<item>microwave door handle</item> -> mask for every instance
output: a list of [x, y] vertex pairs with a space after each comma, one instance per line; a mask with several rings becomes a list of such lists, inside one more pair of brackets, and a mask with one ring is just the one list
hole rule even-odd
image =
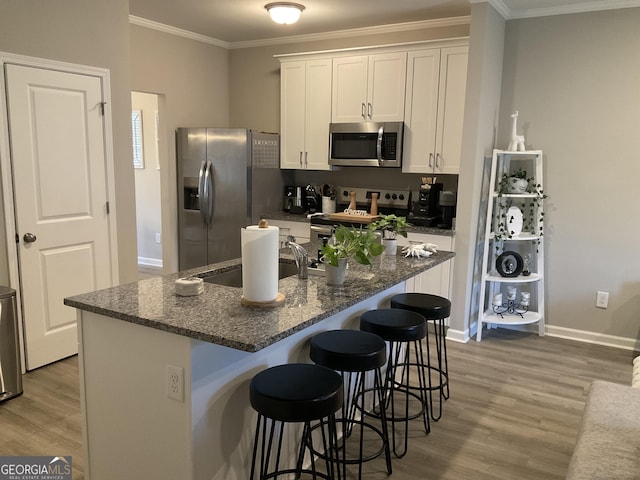
[[207, 219], [206, 224], [210, 225], [212, 222], [214, 206], [214, 192], [213, 173], [212, 164], [211, 160], [207, 160], [207, 164], [205, 170], [205, 180], [206, 200], [207, 208], [206, 215]]
[[203, 160], [200, 167], [199, 171], [198, 188], [198, 205], [202, 221], [206, 226], [207, 222], [206, 201], [205, 168], [206, 170], [207, 161]]
[[382, 143], [384, 131], [384, 126], [381, 126], [378, 131], [378, 133], [376, 149], [378, 164], [378, 166], [382, 166], [383, 162], [382, 153]]

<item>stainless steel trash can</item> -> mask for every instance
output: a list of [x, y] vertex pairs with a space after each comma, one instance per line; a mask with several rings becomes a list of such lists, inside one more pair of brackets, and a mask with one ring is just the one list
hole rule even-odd
[[22, 382], [22, 374], [19, 349], [16, 301], [16, 294], [15, 290], [8, 287], [0, 286], [0, 402], [14, 397], [23, 393]]

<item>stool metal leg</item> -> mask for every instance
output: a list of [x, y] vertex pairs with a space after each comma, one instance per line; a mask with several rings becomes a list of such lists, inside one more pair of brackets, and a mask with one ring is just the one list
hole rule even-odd
[[[346, 464], [358, 464], [358, 478], [361, 479], [363, 463], [373, 459], [384, 453], [386, 458], [387, 472], [392, 474], [391, 455], [386, 415], [383, 407], [378, 414], [375, 405], [384, 405], [385, 401], [384, 390], [384, 382], [380, 368], [373, 370], [374, 378], [373, 388], [367, 388], [367, 372], [340, 372], [345, 382], [344, 394], [345, 396], [339, 422], [342, 426], [343, 439], [339, 447], [342, 453], [342, 458], [337, 457], [337, 463], [342, 463], [342, 469], [338, 466], [337, 470], [343, 478], [347, 478]], [[381, 449], [365, 457], [364, 448], [365, 427], [375, 432], [380, 438], [383, 444]], [[346, 449], [347, 439], [352, 435], [354, 425], [359, 425], [358, 459], [347, 459], [347, 453]], [[366, 416], [380, 419], [381, 424], [379, 428], [366, 421]], [[367, 409], [367, 392], [373, 392], [372, 410]], [[355, 418], [360, 413], [360, 419]]]
[[[446, 351], [446, 343], [444, 327], [444, 319], [437, 319], [433, 321], [434, 330], [433, 332], [436, 351], [437, 368], [431, 366], [429, 333], [425, 338], [427, 350], [427, 356], [429, 367], [429, 384], [430, 416], [434, 421], [438, 421], [442, 415], [442, 401], [449, 399], [448, 370], [448, 363]], [[434, 411], [433, 390], [439, 390], [438, 407], [437, 416]], [[439, 384], [433, 385], [431, 377], [432, 371], [436, 371], [438, 374]]]
[[[426, 375], [421, 341], [404, 343], [390, 342], [390, 351], [387, 370], [386, 385], [385, 389], [387, 398], [385, 403], [387, 407], [391, 406], [391, 415], [389, 419], [391, 423], [393, 450], [395, 457], [401, 458], [406, 454], [408, 446], [408, 420], [422, 416], [426, 434], [430, 432], [429, 416], [428, 411], [429, 406], [426, 395]], [[405, 422], [405, 429], [402, 450], [397, 447], [395, 422]], [[396, 406], [395, 395], [396, 391], [404, 395], [404, 417], [396, 413]], [[420, 403], [420, 410], [413, 415], [409, 415], [409, 406], [410, 396], [418, 399]], [[418, 386], [411, 386], [411, 366], [416, 368], [418, 379]], [[414, 362], [411, 362], [411, 344], [413, 344], [414, 354]], [[401, 354], [403, 346], [405, 348], [404, 355]], [[413, 394], [412, 389], [418, 392]]]

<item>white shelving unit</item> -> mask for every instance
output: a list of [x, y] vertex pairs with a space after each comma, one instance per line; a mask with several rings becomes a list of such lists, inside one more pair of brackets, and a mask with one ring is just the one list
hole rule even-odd
[[[537, 193], [500, 193], [500, 182], [504, 174], [509, 175], [520, 169], [526, 171], [528, 177], [532, 177], [535, 184], [543, 185], [543, 151], [537, 150], [519, 152], [494, 149], [492, 157], [489, 197], [487, 203], [487, 212], [482, 269], [483, 279], [480, 292], [481, 309], [476, 339], [481, 342], [483, 327], [494, 328], [499, 325], [510, 326], [538, 324], [538, 334], [544, 336], [544, 245], [540, 230], [543, 214], [543, 197]], [[524, 271], [531, 272], [527, 275], [520, 273], [514, 276], [503, 276], [497, 270], [496, 262], [501, 254], [514, 251], [515, 255], [505, 254], [515, 260], [518, 256], [524, 260]], [[517, 232], [519, 226], [513, 231], [509, 222], [509, 216], [505, 215], [509, 207], [518, 207], [526, 218], [521, 232]], [[515, 287], [516, 291], [515, 299], [510, 304], [508, 292], [509, 287]], [[528, 292], [530, 297], [526, 307], [522, 306], [522, 292]], [[494, 306], [494, 300], [499, 293], [504, 301]], [[499, 226], [502, 221], [506, 226], [501, 231]], [[513, 275], [517, 269], [506, 274]]]

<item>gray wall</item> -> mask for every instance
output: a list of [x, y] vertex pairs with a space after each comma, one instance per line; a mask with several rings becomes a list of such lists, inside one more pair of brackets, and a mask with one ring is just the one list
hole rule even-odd
[[[546, 257], [547, 319], [560, 335], [566, 328], [596, 332], [601, 334], [640, 339], [640, 252], [638, 248], [640, 200], [638, 184], [640, 169], [637, 144], [640, 114], [640, 7], [617, 10], [507, 21], [499, 137], [499, 146], [506, 147], [510, 134], [509, 113], [519, 109], [519, 132], [526, 134], [526, 146], [545, 150], [545, 190], [549, 197], [546, 208], [545, 251]], [[609, 309], [605, 310], [595, 308], [596, 290], [610, 291]]]
[[163, 268], [165, 273], [174, 272], [178, 270], [177, 242], [177, 214], [175, 144], [175, 129], [179, 127], [212, 126], [224, 127], [229, 126], [229, 53], [223, 48], [131, 24], [131, 90], [158, 94], [160, 98], [161, 125], [160, 140], [167, 154], [161, 157], [161, 181]]
[[[113, 124], [114, 152], [120, 283], [137, 279], [135, 229], [135, 213], [131, 206], [135, 203], [131, 156], [129, 64], [129, 41], [128, 0], [64, 0], [48, 1], [26, 0], [0, 0], [0, 51], [110, 69], [111, 87], [111, 108]], [[4, 236], [4, 222], [0, 227], [0, 234]], [[0, 266], [6, 268], [6, 259]]]
[[472, 8], [472, 17], [470, 37], [470, 45], [462, 152], [462, 159], [459, 178], [455, 257], [452, 293], [451, 335], [464, 341], [470, 333], [470, 325], [477, 321], [479, 314], [479, 290], [482, 279], [481, 266], [484, 242], [484, 225], [481, 212], [486, 212], [488, 192], [482, 190], [487, 163], [485, 158], [491, 155], [495, 140], [500, 100], [505, 23], [504, 19], [487, 3], [473, 3]]

